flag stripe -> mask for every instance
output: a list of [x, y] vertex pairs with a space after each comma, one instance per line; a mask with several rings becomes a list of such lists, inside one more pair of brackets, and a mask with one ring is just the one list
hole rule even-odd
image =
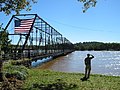
[[26, 26], [28, 27], [15, 27], [15, 29], [30, 29], [31, 26]]
[[33, 23], [34, 19], [23, 19], [20, 21], [16, 20], [15, 23], [15, 29], [14, 27], [15, 33], [28, 33]]

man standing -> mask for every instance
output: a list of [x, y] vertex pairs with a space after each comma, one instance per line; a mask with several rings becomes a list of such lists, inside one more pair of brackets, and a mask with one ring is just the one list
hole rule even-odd
[[86, 80], [90, 78], [91, 65], [91, 59], [95, 58], [94, 57], [93, 55], [89, 54], [87, 54], [87, 56], [84, 61], [85, 63], [85, 76], [82, 78], [81, 79], [82, 81]]

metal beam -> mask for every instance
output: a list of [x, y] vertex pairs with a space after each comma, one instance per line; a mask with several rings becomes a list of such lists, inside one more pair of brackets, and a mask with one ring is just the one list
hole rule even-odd
[[33, 27], [35, 21], [37, 16], [37, 14], [35, 14], [35, 17], [33, 23], [27, 36], [26, 37], [25, 43], [23, 44], [22, 51], [21, 51], [22, 53], [24, 49], [29, 37]]

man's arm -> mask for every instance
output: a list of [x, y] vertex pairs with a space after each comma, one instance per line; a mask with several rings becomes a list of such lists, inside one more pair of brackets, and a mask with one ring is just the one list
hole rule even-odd
[[94, 56], [90, 54], [91, 57], [89, 58], [92, 59], [94, 58]]

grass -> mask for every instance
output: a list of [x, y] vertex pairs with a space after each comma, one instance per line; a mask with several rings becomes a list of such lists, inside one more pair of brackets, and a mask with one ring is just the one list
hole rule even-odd
[[[46, 70], [36, 69], [30, 69], [29, 72], [29, 76], [25, 81], [24, 86], [23, 84], [23, 89], [26, 90], [120, 90], [120, 77], [116, 76], [112, 76], [98, 75], [91, 75], [90, 79], [87, 81], [81, 81], [80, 78], [81, 78], [85, 75], [84, 74], [78, 73], [70, 73], [58, 72]], [[56, 88], [57, 86], [57, 89]]]
[[4, 65], [4, 73], [7, 75], [14, 75], [18, 78], [16, 79], [24, 80], [24, 84], [23, 85], [22, 90], [120, 90], [120, 76], [113, 76], [97, 75], [98, 74], [91, 75], [90, 79], [86, 81], [81, 81], [80, 78], [84, 77], [84, 74], [78, 73], [73, 73], [57, 72], [48, 70], [44, 70], [35, 68], [33, 69], [29, 69], [29, 70], [23, 66], [13, 65], [9, 62], [6, 62], [8, 63]]

